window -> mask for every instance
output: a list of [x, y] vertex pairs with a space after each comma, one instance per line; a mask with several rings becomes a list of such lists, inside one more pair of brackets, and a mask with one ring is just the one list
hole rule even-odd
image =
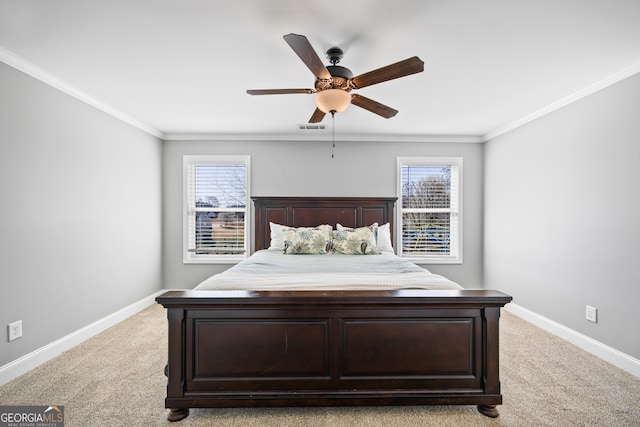
[[236, 262], [247, 257], [249, 250], [248, 246], [249, 238], [249, 204], [248, 200], [249, 190], [249, 156], [184, 156], [184, 253], [183, 258], [185, 263], [223, 263]]
[[461, 206], [462, 158], [411, 158], [398, 158], [398, 204], [399, 216], [397, 238], [398, 255], [409, 258], [416, 263], [462, 263]]

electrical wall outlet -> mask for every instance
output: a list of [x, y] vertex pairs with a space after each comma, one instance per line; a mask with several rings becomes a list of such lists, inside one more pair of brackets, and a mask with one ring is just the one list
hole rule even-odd
[[597, 323], [597, 308], [587, 305], [586, 308], [586, 320], [596, 323]]
[[8, 341], [12, 341], [21, 337], [22, 337], [22, 322], [23, 321], [19, 320], [8, 325]]

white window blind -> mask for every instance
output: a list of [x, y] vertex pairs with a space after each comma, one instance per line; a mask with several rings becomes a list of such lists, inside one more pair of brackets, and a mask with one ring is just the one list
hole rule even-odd
[[185, 156], [184, 166], [185, 172], [185, 249], [184, 258], [185, 262], [228, 262], [245, 258], [248, 252], [249, 231], [248, 210], [249, 157], [219, 156]]
[[461, 261], [461, 178], [462, 158], [400, 158], [398, 162], [399, 176], [399, 204], [400, 216], [398, 253], [402, 256], [412, 258], [419, 262], [448, 263]]

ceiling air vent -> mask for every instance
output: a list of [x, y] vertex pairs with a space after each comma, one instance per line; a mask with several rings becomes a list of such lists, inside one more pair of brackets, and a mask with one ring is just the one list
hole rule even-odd
[[308, 130], [312, 131], [317, 130], [325, 130], [326, 126], [323, 124], [319, 124], [308, 123], [304, 124], [299, 124], [298, 126], [299, 130], [304, 131]]

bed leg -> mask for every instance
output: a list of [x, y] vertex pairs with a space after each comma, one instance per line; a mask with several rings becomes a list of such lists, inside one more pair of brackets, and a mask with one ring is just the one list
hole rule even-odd
[[170, 409], [170, 411], [167, 418], [169, 422], [174, 422], [179, 421], [185, 418], [189, 415], [189, 408], [180, 408], [176, 409]]
[[478, 405], [477, 408], [479, 412], [486, 416], [493, 418], [499, 417], [499, 413], [497, 409], [496, 405]]

